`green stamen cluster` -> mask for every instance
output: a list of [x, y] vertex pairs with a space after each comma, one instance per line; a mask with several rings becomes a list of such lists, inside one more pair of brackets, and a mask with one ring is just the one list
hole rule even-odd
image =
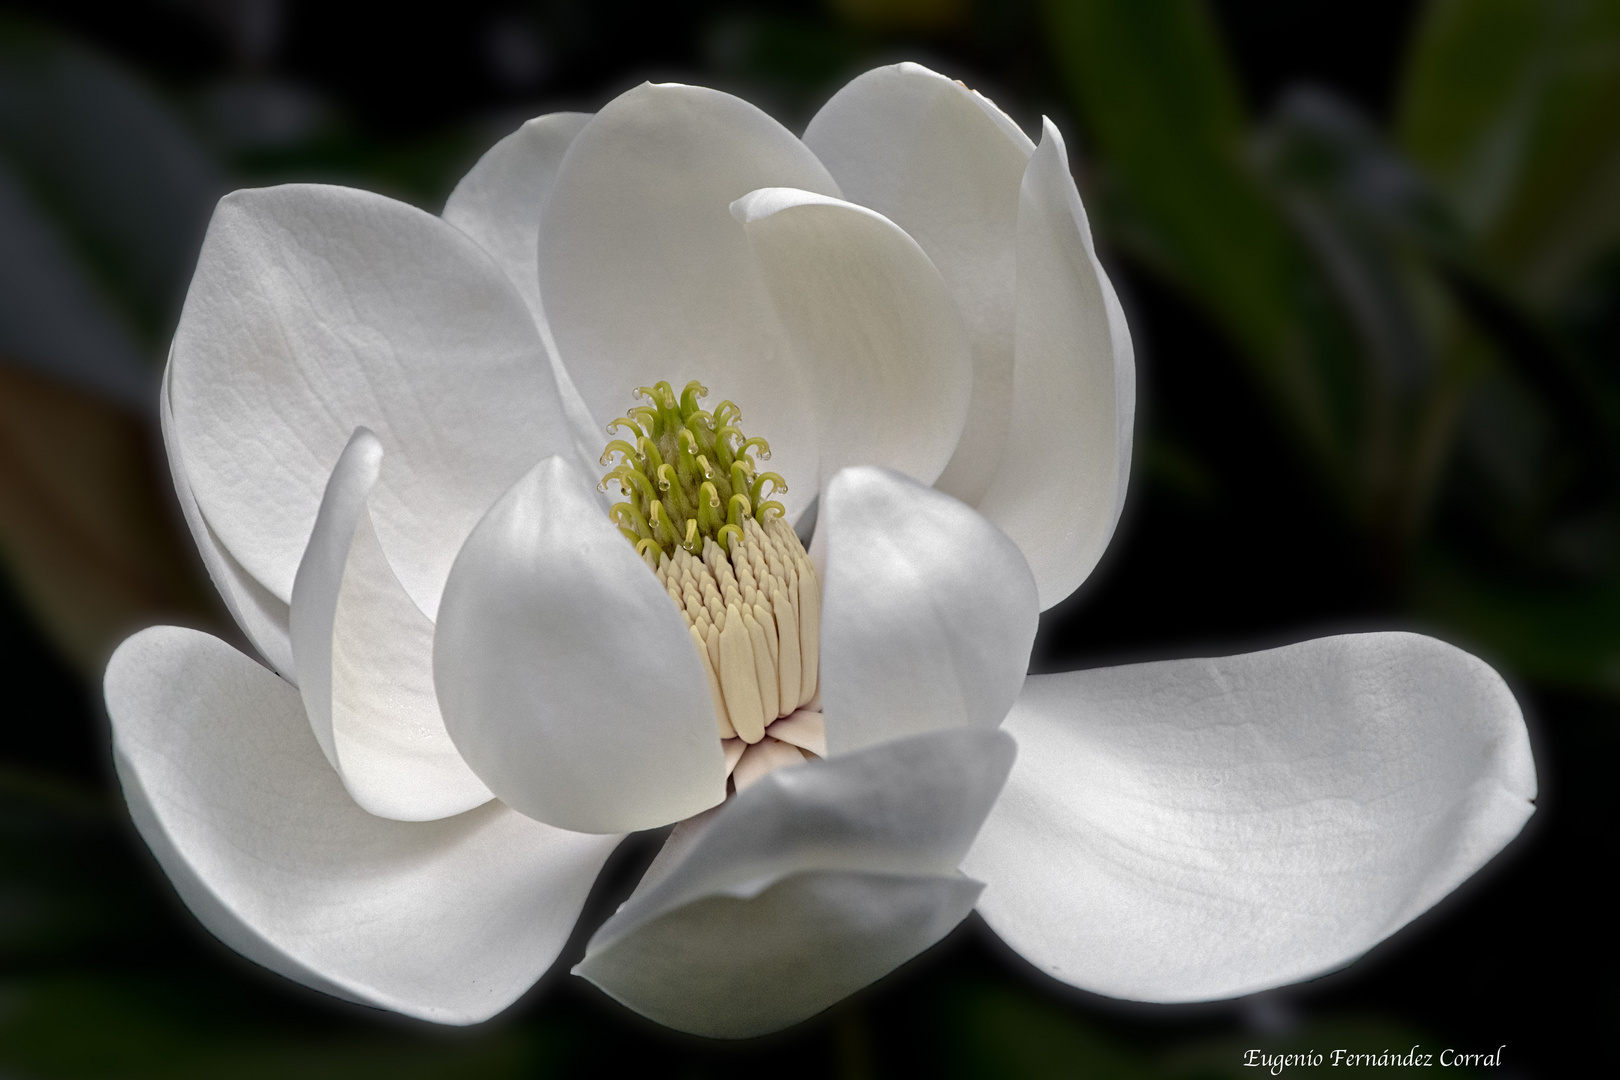
[[788, 490], [782, 477], [774, 472], [759, 472], [753, 454], [768, 461], [771, 449], [763, 438], [747, 438], [737, 426], [741, 409], [726, 399], [711, 412], [698, 407], [709, 391], [694, 379], [677, 397], [668, 381], [637, 389], [636, 396], [648, 401], [607, 425], [609, 435], [621, 430], [629, 438], [614, 438], [605, 448], [600, 463], [605, 466], [618, 454], [619, 464], [603, 477], [599, 490], [614, 481], [628, 500], [611, 506], [610, 517], [650, 566], [656, 566], [660, 555], [673, 556], [678, 547], [700, 556], [705, 539], [712, 539], [728, 552], [732, 538], [743, 542], [742, 519], [751, 516], [762, 525], [785, 512], [782, 504], [765, 497]]

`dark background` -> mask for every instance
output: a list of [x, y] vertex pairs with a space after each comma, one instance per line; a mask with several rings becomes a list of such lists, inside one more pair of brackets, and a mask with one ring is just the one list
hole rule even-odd
[[[719, 85], [759, 103], [796, 130], [845, 79], [877, 63], [914, 58], [987, 92], [1029, 131], [1048, 113], [1068, 132], [1092, 219], [1130, 316], [1141, 380], [1135, 476], [1114, 546], [1088, 584], [1043, 619], [1035, 670], [1250, 650], [1345, 630], [1398, 627], [1434, 633], [1485, 656], [1510, 680], [1530, 721], [1542, 794], [1526, 833], [1457, 893], [1347, 970], [1302, 986], [1205, 1006], [1149, 1007], [1104, 1000], [1044, 979], [975, 919], [901, 971], [790, 1032], [734, 1046], [685, 1037], [646, 1023], [565, 974], [586, 938], [516, 1008], [473, 1031], [444, 1031], [333, 1001], [261, 971], [214, 942], [183, 910], [128, 824], [111, 773], [98, 669], [123, 632], [165, 618], [216, 626], [223, 617], [199, 585], [139, 394], [108, 391], [115, 380], [0, 351], [0, 651], [8, 702], [0, 728], [0, 1073], [33, 1077], [277, 1075], [505, 1076], [597, 1074], [620, 1066], [677, 1075], [1239, 1077], [1242, 1048], [1507, 1049], [1500, 1076], [1577, 1076], [1604, 1057], [1619, 1005], [1611, 892], [1600, 884], [1616, 856], [1613, 768], [1620, 759], [1620, 602], [1615, 601], [1617, 259], [1607, 234], [1556, 289], [1524, 278], [1525, 244], [1459, 210], [1405, 118], [1420, 29], [1459, 5], [1377, 2], [1141, 4], [870, 0], [788, 3], [468, 0], [422, 12], [373, 3], [176, 0], [109, 5], [62, 0], [0, 5], [0, 68], [62, 51], [99, 58], [169, 113], [211, 169], [173, 218], [176, 248], [193, 255], [214, 189], [288, 179], [352, 182], [434, 210], [486, 146], [528, 116], [558, 108], [593, 109], [643, 77]], [[128, 316], [132, 336], [156, 371], [191, 265], [185, 259], [151, 288], [119, 283], [91, 239], [77, 245]], [[1338, 425], [1315, 442], [1267, 366], [1271, 324], [1292, 326]], [[1319, 209], [1385, 292], [1384, 317], [1407, 334], [1394, 347], [1331, 271], [1300, 207]], [[1217, 94], [1184, 78], [1200, 41], [1216, 50], [1235, 97], [1229, 144], [1201, 158], [1192, 115]], [[654, 849], [646, 837], [615, 856], [582, 925], [612, 909]], [[41, 188], [40, 213], [73, 238], [87, 212]], [[1312, 126], [1294, 91], [1309, 83], [1347, 122]], [[1445, 413], [1434, 464], [1417, 467], [1421, 417]], [[1187, 194], [1148, 166], [1166, 159], [1209, 174]], [[1293, 291], [1278, 301], [1255, 252], [1274, 250]], [[24, 177], [37, 150], [22, 137], [0, 146]], [[1358, 167], [1412, 182], [1357, 187]], [[1160, 60], [1107, 71], [1108, 55]], [[1599, 149], [1620, 147], [1614, 132], [1593, 128]], [[1613, 228], [1594, 208], [1590, 232]]]

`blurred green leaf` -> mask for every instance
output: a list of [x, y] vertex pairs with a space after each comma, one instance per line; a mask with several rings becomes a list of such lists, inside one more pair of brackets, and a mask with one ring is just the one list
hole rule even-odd
[[1176, 283], [1204, 305], [1231, 335], [1257, 380], [1342, 494], [1351, 486], [1353, 363], [1341, 322], [1306, 250], [1259, 182], [1247, 160], [1247, 126], [1235, 80], [1204, 4], [1191, 0], [1147, 4], [1121, 0], [1049, 0], [1045, 5], [1051, 48], [1099, 158], [1100, 204], [1113, 241]]
[[1399, 141], [1439, 185], [1499, 272], [1538, 307], [1552, 302], [1593, 257], [1620, 237], [1620, 3], [1615, 0], [1437, 0], [1427, 9], [1413, 40], [1398, 121]]

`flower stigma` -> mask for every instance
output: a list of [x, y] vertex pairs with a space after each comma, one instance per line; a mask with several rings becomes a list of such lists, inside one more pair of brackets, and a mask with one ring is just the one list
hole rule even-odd
[[780, 474], [759, 470], [758, 461], [771, 458], [765, 439], [746, 436], [738, 426], [742, 410], [725, 399], [711, 412], [699, 406], [709, 391], [694, 379], [677, 395], [669, 381], [636, 390], [643, 402], [606, 426], [613, 438], [603, 450], [601, 465], [615, 465], [602, 479], [599, 491], [615, 482], [626, 500], [612, 505], [609, 516], [657, 578], [681, 614], [705, 670], [730, 778], [739, 792], [776, 769], [826, 755], [825, 732], [817, 693], [821, 596], [818, 577], [799, 538], [783, 517], [785, 507], [769, 497], [789, 490]]

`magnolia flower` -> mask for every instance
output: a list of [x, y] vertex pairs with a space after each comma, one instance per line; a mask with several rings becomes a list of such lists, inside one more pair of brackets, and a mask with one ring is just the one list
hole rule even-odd
[[595, 932], [576, 971], [634, 1010], [685, 1031], [740, 1038], [790, 1025], [869, 983], [940, 939], [974, 908], [1018, 953], [1059, 980], [1104, 994], [1156, 1002], [1229, 997], [1343, 966], [1436, 902], [1514, 837], [1533, 808], [1534, 772], [1516, 702], [1488, 666], [1434, 639], [1389, 633], [1323, 639], [1262, 653], [1025, 678], [1038, 615], [1082, 583], [1111, 537], [1125, 491], [1134, 401], [1133, 355], [1121, 308], [1095, 254], [1058, 129], [1046, 122], [1038, 146], [984, 97], [913, 64], [870, 71], [837, 93], [799, 139], [743, 100], [688, 85], [641, 85], [594, 113], [541, 116], [496, 145], [458, 186], [441, 218], [360, 190], [302, 185], [233, 193], [217, 207], [175, 338], [162, 389], [163, 434], [185, 516], [223, 600], [264, 663], [191, 629], [153, 627], [122, 644], [105, 675], [118, 771], [136, 824], [187, 905], [224, 942], [258, 963], [331, 994], [443, 1023], [477, 1023], [514, 1002], [558, 957], [597, 873], [624, 833], [679, 823], [633, 896]]

